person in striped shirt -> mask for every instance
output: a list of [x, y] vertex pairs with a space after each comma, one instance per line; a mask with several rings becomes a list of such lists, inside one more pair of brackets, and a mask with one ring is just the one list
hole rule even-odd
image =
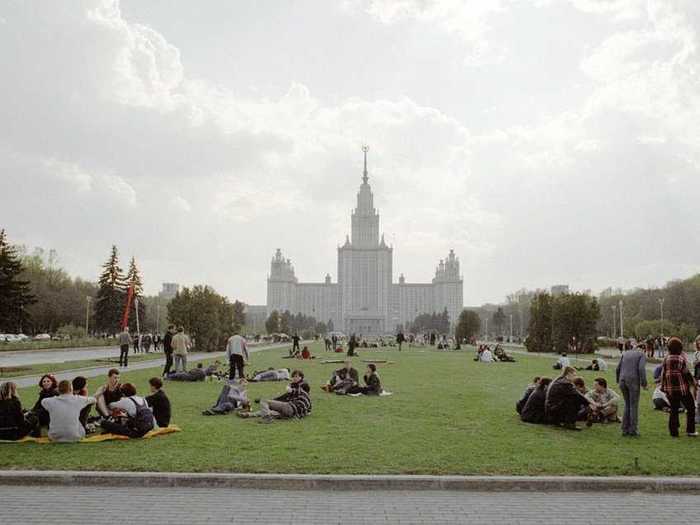
[[311, 411], [311, 399], [309, 393], [311, 389], [304, 379], [304, 373], [300, 370], [294, 370], [291, 377], [291, 381], [287, 387], [286, 393], [273, 399], [260, 401], [260, 410], [252, 413], [244, 412], [238, 412], [238, 416], [243, 418], [254, 417], [260, 417], [262, 423], [270, 423], [276, 419], [283, 419], [302, 418], [308, 415]]

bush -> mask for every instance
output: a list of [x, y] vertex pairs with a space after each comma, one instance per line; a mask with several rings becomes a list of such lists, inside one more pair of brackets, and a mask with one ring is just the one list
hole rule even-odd
[[84, 338], [86, 335], [84, 327], [79, 327], [75, 325], [71, 324], [67, 324], [60, 326], [57, 330], [56, 335], [63, 337], [63, 338], [76, 339]]

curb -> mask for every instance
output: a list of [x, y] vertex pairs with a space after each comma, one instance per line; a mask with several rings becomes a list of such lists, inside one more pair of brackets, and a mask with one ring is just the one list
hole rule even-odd
[[159, 473], [153, 472], [32, 471], [0, 470], [0, 486], [77, 486], [222, 488], [237, 489], [353, 491], [388, 490], [439, 490], [488, 492], [501, 491], [540, 492], [603, 492], [700, 493], [700, 478], [598, 477], [554, 476], [445, 476], [379, 475], [339, 475], [265, 474]]

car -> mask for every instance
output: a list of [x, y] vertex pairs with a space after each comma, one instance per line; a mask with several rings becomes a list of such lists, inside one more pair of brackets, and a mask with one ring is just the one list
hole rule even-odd
[[34, 340], [50, 340], [51, 338], [51, 336], [50, 335], [46, 333], [41, 333], [43, 334], [38, 334], [34, 336]]

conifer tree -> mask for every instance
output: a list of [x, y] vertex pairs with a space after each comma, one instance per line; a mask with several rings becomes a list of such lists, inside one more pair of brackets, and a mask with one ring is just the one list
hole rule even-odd
[[122, 315], [125, 307], [126, 291], [127, 287], [123, 271], [119, 265], [118, 251], [116, 246], [112, 246], [111, 254], [103, 266], [103, 270], [98, 282], [99, 287], [95, 307], [95, 323], [97, 330], [112, 334], [116, 333], [119, 329]]
[[139, 328], [142, 332], [146, 321], [145, 317], [146, 311], [145, 304], [143, 300], [143, 285], [141, 275], [133, 256], [130, 261], [129, 268], [127, 273], [125, 286], [128, 291], [129, 286], [133, 286], [133, 294], [129, 317], [129, 323], [130, 331], [136, 331], [136, 305], [138, 299], [138, 308]]
[[29, 281], [22, 279], [23, 265], [15, 247], [8, 244], [4, 228], [0, 232], [0, 331], [9, 333], [22, 332], [28, 321], [29, 317], [26, 307], [36, 302], [35, 297], [32, 293]]

